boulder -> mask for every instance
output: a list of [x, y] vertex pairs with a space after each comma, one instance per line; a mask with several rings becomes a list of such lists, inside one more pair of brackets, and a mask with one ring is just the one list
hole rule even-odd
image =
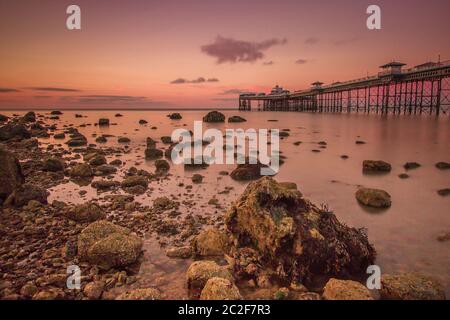
[[56, 134], [53, 136], [55, 140], [56, 139], [65, 139], [65, 137], [66, 137], [64, 133], [59, 133], [57, 134]]
[[0, 114], [0, 122], [7, 122], [9, 119], [9, 117], [2, 114]]
[[0, 147], [0, 200], [5, 200], [14, 190], [16, 188], [25, 182], [24, 178], [19, 161], [14, 155], [14, 154]]
[[116, 300], [160, 300], [162, 299], [162, 295], [158, 289], [154, 288], [148, 288], [144, 289], [137, 289], [125, 292], [116, 297]]
[[128, 188], [137, 186], [141, 186], [145, 188], [149, 187], [148, 186], [148, 179], [142, 176], [131, 176], [129, 177], [128, 177], [121, 182], [121, 187], [124, 188]]
[[191, 247], [187, 246], [183, 246], [185, 247], [176, 247], [170, 248], [166, 251], [166, 255], [171, 258], [175, 258], [186, 259], [191, 257], [192, 256], [192, 252]]
[[361, 188], [354, 194], [359, 203], [363, 204], [363, 205], [375, 208], [387, 208], [391, 206], [391, 196], [386, 191], [378, 189], [365, 188]]
[[65, 143], [70, 147], [75, 147], [87, 145], [87, 138], [80, 134], [77, 134], [72, 138]]
[[380, 295], [381, 299], [392, 300], [444, 300], [446, 299], [444, 291], [441, 285], [435, 280], [433, 278], [416, 273], [404, 273], [406, 274], [394, 275], [383, 275], [381, 278], [381, 286]]
[[261, 169], [265, 166], [259, 163], [255, 164], [251, 164], [245, 163], [247, 164], [242, 164], [238, 165], [236, 169], [235, 169], [230, 173], [230, 177], [235, 180], [240, 181], [247, 181], [254, 180], [258, 179], [262, 177], [261, 173]]
[[84, 295], [90, 299], [94, 300], [98, 300], [101, 296], [105, 287], [105, 283], [102, 281], [94, 281], [87, 284], [86, 285], [83, 290]]
[[437, 164], [436, 162], [436, 166], [435, 164], [436, 168], [437, 168], [441, 170], [446, 170], [450, 169], [450, 163], [444, 162], [438, 162]]
[[51, 172], [55, 172], [64, 171], [65, 167], [65, 164], [63, 159], [54, 157], [55, 158], [50, 158], [45, 160], [44, 163], [44, 170]]
[[388, 163], [384, 161], [378, 160], [366, 160], [364, 161], [363, 162], [363, 171], [368, 173], [385, 172], [390, 172], [391, 170], [391, 165]]
[[171, 113], [173, 114], [169, 114], [168, 117], [172, 120], [178, 120], [182, 119], [182, 117], [180, 113]]
[[332, 278], [327, 283], [324, 288], [323, 295], [324, 300], [373, 300], [373, 298], [369, 291], [367, 287], [358, 282], [349, 280], [340, 280]]
[[116, 181], [108, 180], [100, 180], [92, 182], [91, 186], [95, 189], [104, 191], [113, 189], [121, 185], [120, 184], [120, 183]]
[[143, 119], [141, 119], [140, 121], [139, 119], [139, 124], [143, 125], [148, 123], [149, 122]]
[[77, 205], [67, 211], [66, 216], [70, 219], [79, 222], [93, 222], [97, 220], [104, 219], [106, 215], [100, 206], [95, 203], [87, 203], [83, 204]]
[[106, 157], [105, 156], [100, 154], [96, 154], [96, 155], [91, 158], [90, 157], [89, 164], [92, 166], [98, 166], [103, 165], [107, 163]]
[[93, 171], [90, 165], [85, 163], [81, 163], [74, 166], [70, 171], [70, 176], [73, 177], [85, 178], [92, 177], [93, 175]]
[[246, 122], [247, 120], [239, 116], [232, 116], [228, 118], [228, 122], [231, 123], [237, 123]]
[[213, 277], [208, 280], [205, 285], [202, 291], [201, 290], [200, 300], [242, 300], [242, 297], [240, 293], [238, 288], [230, 281], [226, 279], [217, 277]]
[[156, 141], [150, 137], [147, 137], [146, 142], [147, 148], [150, 149], [155, 149], [156, 145]]
[[119, 137], [118, 139], [118, 143], [129, 143], [132, 141], [127, 137]]
[[14, 138], [20, 140], [27, 139], [31, 138], [31, 134], [29, 130], [22, 124], [16, 124], [8, 123], [0, 128], [0, 140], [3, 141], [9, 140]]
[[419, 163], [415, 162], [408, 162], [404, 164], [404, 169], [407, 170], [411, 170], [416, 169], [422, 166]]
[[169, 136], [163, 136], [162, 138], [161, 136], [161, 141], [165, 144], [172, 144], [172, 138]]
[[302, 197], [299, 191], [284, 187], [268, 176], [257, 181], [250, 183], [244, 192], [231, 207], [226, 217], [226, 227], [231, 236], [231, 249], [230, 254], [234, 259], [234, 274], [240, 278], [251, 278], [255, 279], [262, 270], [274, 270], [276, 280], [288, 283], [303, 283], [313, 278], [317, 275], [342, 276], [363, 273], [369, 265], [373, 264], [376, 254], [375, 250], [369, 243], [365, 230], [361, 229], [351, 228], [339, 222], [334, 214], [325, 209], [321, 209]]
[[36, 116], [35, 112], [31, 111], [29, 112], [27, 112], [21, 119], [22, 121], [27, 122], [35, 122], [36, 120]]
[[100, 220], [92, 223], [82, 230], [78, 237], [78, 255], [81, 260], [97, 265], [103, 269], [109, 269], [115, 267], [124, 267], [136, 262], [141, 253], [143, 243], [141, 239], [135, 235], [133, 235], [129, 229], [116, 225], [104, 220]]
[[202, 175], [198, 174], [194, 174], [192, 177], [192, 182], [198, 184], [202, 183], [204, 177]]
[[155, 148], [147, 148], [145, 151], [145, 158], [148, 160], [152, 160], [157, 159], [163, 157], [163, 151]]
[[445, 189], [441, 189], [436, 192], [440, 195], [440, 196], [445, 197], [450, 195], [450, 188], [443, 188]]
[[158, 172], [164, 172], [169, 171], [170, 167], [170, 163], [169, 165], [168, 161], [161, 159], [159, 159], [155, 161], [155, 165], [157, 173]]
[[100, 118], [98, 122], [98, 125], [101, 126], [109, 126], [110, 122], [109, 119], [105, 118]]
[[4, 204], [13, 205], [17, 207], [21, 207], [27, 205], [29, 201], [34, 200], [43, 204], [47, 204], [47, 199], [49, 192], [45, 189], [41, 187], [31, 184], [25, 184], [18, 186], [8, 198]]
[[229, 251], [229, 246], [228, 239], [225, 233], [220, 231], [216, 229], [208, 229], [203, 231], [193, 239], [192, 244], [192, 249], [193, 253], [197, 256], [222, 256]]
[[94, 140], [98, 143], [105, 143], [107, 142], [107, 138], [104, 136], [100, 136], [98, 137]]
[[193, 262], [189, 267], [186, 274], [187, 280], [187, 285], [191, 295], [195, 297], [199, 295], [206, 284], [208, 280], [215, 277], [222, 278], [232, 281], [232, 277], [230, 273], [227, 268], [223, 266], [219, 266], [216, 262], [203, 260]]
[[212, 123], [225, 122], [225, 116], [221, 113], [217, 111], [212, 111], [203, 117], [203, 122]]

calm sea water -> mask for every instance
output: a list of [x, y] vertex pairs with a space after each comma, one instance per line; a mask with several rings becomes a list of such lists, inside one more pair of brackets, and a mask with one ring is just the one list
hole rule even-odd
[[[240, 115], [247, 119], [247, 123], [229, 124], [205, 124], [203, 128], [264, 128], [290, 129], [290, 137], [280, 141], [281, 153], [288, 158], [275, 179], [281, 181], [289, 181], [297, 183], [304, 196], [317, 204], [326, 203], [334, 212], [339, 220], [351, 226], [367, 228], [369, 239], [374, 245], [378, 253], [377, 263], [384, 273], [416, 271], [434, 276], [444, 284], [448, 297], [450, 293], [450, 242], [437, 242], [436, 237], [442, 232], [450, 232], [450, 197], [442, 197], [437, 194], [437, 190], [450, 187], [450, 171], [439, 171], [434, 164], [440, 161], [450, 162], [450, 121], [449, 117], [359, 115], [353, 114], [322, 114], [224, 111], [225, 116]], [[192, 130], [194, 120], [201, 120], [207, 111], [181, 111], [183, 119], [177, 121], [168, 119], [165, 111], [122, 111], [124, 117], [114, 118], [115, 111], [65, 111], [60, 120], [53, 120], [60, 130], [65, 125], [89, 124], [78, 129], [93, 143], [92, 133], [117, 135], [131, 138], [130, 153], [122, 156], [127, 168], [133, 165], [150, 171], [154, 169], [153, 163], [143, 159], [146, 138], [151, 137], [158, 141], [162, 136], [171, 134], [174, 129], [180, 127]], [[194, 185], [192, 198], [196, 201], [196, 209], [181, 209], [190, 212], [200, 211], [211, 216], [222, 214], [232, 201], [238, 197], [247, 185], [217, 174], [222, 170], [231, 171], [235, 166], [213, 165], [200, 173], [205, 176], [203, 185]], [[184, 276], [180, 276], [188, 266], [189, 261], [175, 261], [166, 257], [150, 237], [147, 242], [146, 260], [141, 269], [142, 280], [145, 285], [159, 284], [172, 297], [184, 297]], [[151, 204], [152, 199], [170, 194], [179, 195], [184, 191], [177, 186], [181, 181], [191, 185], [192, 172], [184, 172], [183, 166], [171, 166], [172, 179], [156, 184], [150, 196], [141, 196], [136, 199], [145, 204]], [[383, 211], [368, 210], [357, 203], [354, 194], [359, 185], [383, 189], [392, 195], [392, 207]], [[70, 183], [53, 188], [50, 200], [57, 199], [75, 203], [84, 201], [97, 196], [89, 187], [79, 187]], [[362, 161], [367, 159], [382, 160], [392, 163], [393, 171], [385, 175], [370, 176], [362, 174]], [[216, 195], [224, 210], [211, 209], [206, 203], [214, 195], [224, 190], [225, 186], [233, 187], [231, 194]], [[403, 180], [397, 176], [405, 171], [402, 166], [409, 161], [419, 162], [423, 167], [408, 172], [411, 178]], [[93, 125], [100, 117], [106, 117], [118, 125], [100, 128]], [[318, 141], [327, 141], [327, 149], [319, 150]], [[88, 191], [87, 197], [82, 198], [77, 194], [80, 189]], [[116, 138], [110, 138], [106, 145], [118, 145]], [[137, 124], [140, 119], [148, 120], [148, 124], [144, 126]], [[53, 143], [53, 139], [40, 139], [44, 143]], [[366, 144], [356, 145], [355, 140], [364, 140]], [[75, 113], [82, 113], [85, 118], [75, 118]], [[344, 154], [350, 158], [345, 161], [339, 157]], [[303, 141], [299, 146], [293, 145], [297, 141]], [[321, 153], [313, 153], [312, 149], [318, 149]], [[269, 123], [272, 118], [279, 121]]]

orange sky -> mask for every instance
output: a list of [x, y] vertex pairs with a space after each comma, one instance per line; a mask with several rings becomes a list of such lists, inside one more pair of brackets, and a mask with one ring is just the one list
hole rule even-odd
[[[247, 1], [131, 0], [127, 1], [105, 0], [92, 1], [88, 0], [19, 0], [2, 0], [0, 4], [0, 109], [39, 108], [194, 108], [237, 107], [237, 93], [241, 91], [267, 91], [277, 83], [290, 90], [306, 89], [316, 79], [324, 82], [341, 81], [377, 73], [379, 65], [394, 59], [413, 65], [438, 58], [450, 59], [450, 0], [366, 1], [362, 0], [294, 1]], [[78, 4], [82, 11], [82, 31], [70, 31], [65, 28], [66, 9], [69, 4]], [[382, 31], [369, 31], [366, 27], [366, 9], [369, 4], [378, 4], [382, 10]]]

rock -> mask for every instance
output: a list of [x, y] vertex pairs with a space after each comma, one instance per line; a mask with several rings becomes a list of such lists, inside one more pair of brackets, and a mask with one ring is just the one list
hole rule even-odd
[[116, 300], [161, 300], [162, 296], [159, 290], [155, 288], [147, 288], [145, 289], [137, 289], [125, 292], [116, 297]]
[[365, 231], [361, 229], [351, 228], [339, 222], [333, 213], [317, 207], [307, 200], [303, 199], [299, 191], [285, 188], [270, 177], [265, 177], [249, 184], [244, 192], [229, 210], [225, 220], [227, 229], [231, 236], [231, 247], [230, 254], [234, 259], [234, 274], [239, 278], [256, 277], [261, 270], [277, 266], [277, 280], [289, 283], [304, 283], [319, 275], [343, 275], [364, 273], [369, 265], [373, 264], [376, 254], [375, 250], [369, 243]]
[[435, 164], [436, 168], [437, 168], [441, 170], [446, 170], [450, 169], [450, 163], [444, 162], [438, 162], [437, 164], [436, 162], [436, 166]]
[[445, 300], [445, 294], [443, 288], [437, 281], [430, 277], [415, 273], [404, 273], [406, 274], [394, 275], [382, 275], [381, 280], [381, 286], [380, 295], [381, 299], [392, 300]]
[[124, 188], [128, 188], [137, 186], [141, 186], [145, 188], [149, 187], [148, 186], [148, 179], [142, 176], [131, 176], [129, 177], [128, 177], [121, 182], [121, 187]]
[[406, 170], [411, 170], [416, 169], [422, 166], [419, 163], [415, 162], [408, 162], [404, 164], [405, 171]]
[[391, 206], [391, 196], [386, 191], [378, 189], [364, 188], [360, 188], [355, 194], [356, 199], [363, 205], [375, 208], [387, 208]]
[[59, 158], [49, 158], [44, 161], [44, 170], [51, 172], [57, 172], [64, 171], [65, 167], [65, 164], [63, 159]]
[[265, 166], [259, 163], [257, 164], [251, 164], [245, 163], [247, 164], [242, 164], [238, 165], [236, 169], [235, 169], [230, 173], [230, 177], [235, 180], [240, 181], [247, 181], [254, 180], [258, 179], [262, 177], [261, 173], [261, 169]]
[[58, 133], [60, 134], [56, 134], [52, 137], [54, 137], [54, 139], [65, 139], [65, 137], [66, 137], [64, 133]]
[[216, 277], [223, 278], [232, 281], [232, 277], [230, 273], [226, 267], [220, 266], [214, 261], [209, 261], [203, 260], [193, 262], [189, 267], [186, 274], [187, 280], [187, 285], [190, 292], [192, 296], [198, 296], [206, 284], [209, 279]]
[[207, 114], [207, 115], [203, 117], [203, 122], [212, 123], [225, 122], [225, 116], [221, 113], [217, 111], [212, 111]]
[[169, 114], [168, 117], [172, 120], [178, 120], [182, 119], [182, 117], [180, 113], [171, 113], [173, 114]]
[[101, 126], [109, 126], [110, 122], [109, 119], [105, 118], [100, 118], [98, 122], [98, 125]]
[[118, 143], [129, 143], [132, 141], [127, 137], [119, 137], [118, 139]]
[[65, 215], [70, 219], [79, 222], [93, 222], [97, 220], [103, 219], [107, 216], [103, 211], [100, 206], [95, 203], [86, 203], [84, 204], [77, 205], [69, 210]]
[[366, 142], [361, 140], [357, 140], [356, 139], [355, 144], [360, 145], [366, 144]]
[[401, 179], [408, 179], [410, 176], [408, 174], [404, 173], [400, 174], [397, 176]]
[[9, 140], [14, 138], [20, 140], [27, 139], [31, 138], [31, 134], [26, 127], [22, 124], [14, 124], [10, 123], [0, 127], [0, 140], [3, 141]]
[[437, 236], [437, 240], [440, 242], [442, 242], [449, 241], [450, 239], [450, 232], [444, 232], [442, 233]]
[[84, 295], [90, 299], [95, 300], [99, 300], [103, 292], [105, 285], [106, 284], [102, 281], [95, 281], [87, 284], [83, 290]]
[[98, 166], [103, 165], [107, 163], [107, 160], [105, 156], [100, 154], [96, 154], [94, 157], [90, 158], [89, 163], [92, 166]]
[[147, 137], [146, 142], [147, 148], [150, 149], [155, 149], [156, 145], [156, 141], [150, 137]]
[[139, 124], [143, 125], [148, 123], [149, 122], [143, 119], [141, 119], [140, 121], [139, 119]]
[[94, 188], [98, 190], [104, 190], [102, 191], [113, 189], [121, 185], [120, 184], [120, 183], [116, 181], [106, 180], [98, 180], [100, 181], [95, 181], [90, 185]]
[[115, 114], [115, 117], [123, 117], [123, 115], [119, 113]]
[[87, 138], [82, 135], [76, 135], [76, 136], [67, 141], [66, 144], [70, 147], [75, 147], [87, 145]]
[[32, 299], [35, 300], [60, 300], [64, 299], [65, 295], [63, 290], [59, 288], [48, 288], [50, 289], [45, 289], [36, 293], [33, 297]]
[[113, 174], [117, 172], [117, 168], [111, 165], [100, 165], [102, 166], [95, 167], [95, 175], [101, 175], [101, 176]]
[[157, 197], [153, 202], [153, 208], [157, 211], [159, 212], [169, 210], [178, 207], [178, 204], [175, 202], [166, 197]]
[[229, 117], [228, 120], [229, 123], [237, 123], [246, 122], [247, 120], [239, 116], [231, 116], [233, 117]]
[[7, 122], [9, 119], [10, 118], [2, 114], [0, 114], [0, 122]]
[[170, 136], [163, 136], [162, 138], [161, 136], [161, 141], [165, 144], [172, 144], [172, 140]]
[[4, 204], [13, 205], [17, 207], [21, 207], [27, 205], [29, 201], [34, 200], [39, 202], [43, 204], [47, 204], [47, 199], [49, 192], [45, 189], [36, 185], [30, 184], [23, 184], [16, 188], [13, 192], [8, 198]]
[[105, 143], [107, 142], [107, 138], [104, 136], [100, 136], [98, 137], [94, 140], [98, 143]]
[[166, 251], [166, 255], [171, 258], [176, 258], [187, 259], [191, 257], [192, 256], [192, 252], [191, 247], [187, 246], [183, 246], [185, 247], [177, 247], [171, 248]]
[[364, 161], [363, 162], [363, 171], [368, 173], [375, 172], [390, 172], [391, 170], [391, 165], [388, 163], [384, 161], [378, 160], [379, 161], [371, 160], [366, 160]]
[[194, 174], [192, 177], [192, 182], [198, 184], [202, 183], [203, 179], [203, 176], [199, 174]]
[[57, 110], [54, 110], [49, 113], [52, 115], [62, 115], [63, 113], [61, 111]]
[[31, 111], [29, 112], [27, 112], [22, 118], [23, 121], [26, 122], [35, 122], [36, 120], [36, 116], [35, 112]]
[[327, 283], [324, 288], [323, 295], [324, 300], [374, 300], [370, 293], [367, 287], [358, 282], [349, 280], [340, 280], [332, 278]]
[[27, 298], [31, 298], [32, 297], [37, 293], [38, 289], [36, 285], [31, 282], [27, 282], [20, 290], [20, 294], [23, 296]]
[[115, 267], [122, 267], [135, 263], [141, 253], [143, 243], [140, 238], [132, 234], [130, 230], [116, 225], [104, 220], [100, 220], [92, 223], [82, 230], [78, 237], [78, 255], [81, 260], [97, 265], [105, 270]]
[[0, 147], [0, 200], [5, 200], [14, 190], [16, 188], [23, 184], [25, 180], [23, 175], [19, 161], [14, 155], [14, 154]]
[[163, 157], [163, 151], [155, 148], [147, 148], [145, 151], [145, 158], [148, 160], [152, 160], [157, 159]]
[[195, 256], [222, 256], [229, 251], [229, 246], [228, 239], [225, 233], [220, 231], [216, 229], [208, 229], [203, 231], [193, 239], [192, 244], [192, 250]]
[[298, 190], [297, 184], [292, 182], [280, 182], [279, 185], [284, 188], [290, 190]]
[[160, 159], [158, 160], [156, 160], [155, 163], [156, 171], [159, 172], [165, 172], [170, 170], [170, 165], [166, 160]]
[[81, 163], [74, 166], [70, 171], [70, 176], [73, 177], [85, 178], [92, 177], [94, 173], [90, 165], [85, 163]]
[[444, 188], [446, 189], [441, 189], [437, 191], [438, 194], [443, 197], [448, 196], [450, 195], [450, 188]]
[[205, 285], [202, 291], [201, 290], [200, 300], [243, 300], [238, 288], [233, 284], [233, 283], [226, 279], [217, 277], [213, 277], [208, 280]]

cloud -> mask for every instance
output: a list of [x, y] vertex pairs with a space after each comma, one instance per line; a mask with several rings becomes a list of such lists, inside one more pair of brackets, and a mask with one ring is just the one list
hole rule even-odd
[[0, 87], [0, 93], [8, 93], [15, 92], [19, 92], [19, 90], [12, 88], [4, 88]]
[[308, 61], [304, 59], [299, 59], [294, 62], [297, 64], [298, 64], [302, 65], [307, 63]]
[[124, 102], [129, 103], [144, 102], [149, 100], [146, 97], [140, 96], [116, 95], [80, 95], [82, 96], [78, 96], [78, 102], [83, 103], [111, 103]]
[[285, 39], [272, 38], [261, 42], [254, 42], [238, 40], [231, 38], [225, 38], [219, 35], [213, 43], [201, 46], [201, 51], [210, 56], [216, 58], [218, 64], [224, 63], [249, 62], [254, 62], [265, 57], [263, 51], [277, 45], [284, 45], [288, 41]]
[[26, 89], [28, 89], [36, 91], [40, 91], [57, 92], [80, 92], [81, 90], [69, 88], [50, 87], [30, 87]]
[[274, 62], [272, 61], [265, 61], [267, 62], [263, 62], [264, 67], [265, 66], [269, 66], [274, 64]]
[[199, 78], [192, 80], [188, 80], [184, 78], [179, 78], [170, 82], [172, 84], [182, 84], [191, 83], [196, 84], [208, 82], [218, 82], [220, 81], [216, 78], [210, 78], [206, 79], [203, 77], [199, 77]]
[[246, 90], [234, 88], [235, 89], [231, 89], [225, 90], [222, 92], [218, 94], [222, 95], [236, 95], [241, 94], [249, 91], [247, 90]]
[[359, 40], [358, 38], [354, 37], [355, 38], [343, 39], [337, 40], [332, 43], [336, 46], [342, 46], [350, 44], [355, 42]]
[[308, 45], [313, 45], [318, 43], [319, 41], [319, 39], [314, 37], [310, 37], [306, 39], [305, 39], [304, 43]]
[[170, 104], [164, 101], [155, 101], [143, 96], [117, 95], [80, 95], [78, 96], [60, 96], [59, 99], [63, 102], [69, 103], [75, 105], [79, 104], [80, 105], [104, 106], [113, 107], [123, 106], [132, 107], [155, 107], [169, 106]]

